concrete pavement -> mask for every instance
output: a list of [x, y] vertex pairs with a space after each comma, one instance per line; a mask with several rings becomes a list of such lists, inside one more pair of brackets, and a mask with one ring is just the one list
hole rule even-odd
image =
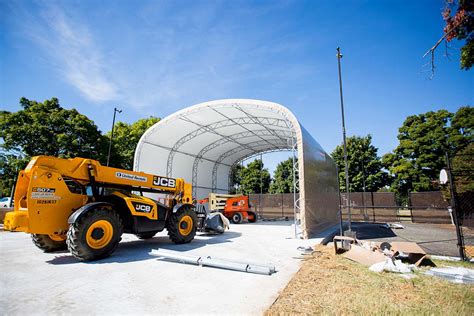
[[[131, 235], [125, 234], [116, 252], [109, 258], [99, 261], [87, 263], [79, 262], [67, 252], [45, 254], [35, 247], [28, 234], [20, 233], [0, 232], [0, 314], [109, 314], [245, 314], [252, 315], [261, 314], [269, 307], [299, 268], [301, 260], [297, 246], [313, 246], [322, 239], [294, 240], [291, 222], [258, 222], [253, 224], [231, 225], [231, 229], [222, 235], [198, 236], [191, 244], [175, 245], [169, 240], [164, 231], [150, 240], [142, 241]], [[196, 266], [164, 261], [148, 254], [153, 249], [179, 251], [186, 255], [211, 256], [224, 259], [276, 265], [277, 273], [268, 276]]]

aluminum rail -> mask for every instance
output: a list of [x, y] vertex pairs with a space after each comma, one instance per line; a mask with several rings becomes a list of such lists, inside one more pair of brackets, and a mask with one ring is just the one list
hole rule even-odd
[[276, 272], [275, 266], [269, 265], [270, 266], [256, 264], [237, 262], [225, 260], [223, 259], [213, 258], [209, 256], [205, 257], [197, 256], [189, 256], [183, 255], [179, 253], [165, 252], [156, 250], [152, 250], [149, 254], [153, 256], [184, 263], [192, 264], [200, 266], [205, 266], [244, 272], [267, 275], [270, 275]]

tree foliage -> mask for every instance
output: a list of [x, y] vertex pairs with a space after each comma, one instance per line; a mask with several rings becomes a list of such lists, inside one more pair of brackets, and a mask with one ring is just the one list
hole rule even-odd
[[[286, 160], [279, 163], [276, 168], [274, 174], [272, 182], [269, 189], [270, 193], [290, 193], [294, 192], [293, 177], [294, 173], [293, 172], [293, 158], [291, 157]], [[298, 175], [296, 172], [296, 181], [298, 181]]]
[[96, 159], [105, 162], [107, 146], [107, 142], [92, 120], [81, 114], [75, 109], [68, 110], [61, 107], [57, 98], [52, 99], [41, 102], [20, 98], [20, 105], [22, 109], [16, 112], [0, 111], [0, 137], [2, 141], [0, 153], [0, 189], [2, 195], [10, 195], [10, 191], [19, 170], [23, 169], [32, 156], [41, 155], [48, 155], [66, 158], [77, 156]]
[[0, 136], [3, 140], [2, 149], [8, 151], [17, 150], [30, 157], [38, 155], [48, 155], [66, 158], [77, 156], [96, 159], [104, 161], [106, 149], [106, 141], [92, 120], [81, 114], [75, 109], [68, 110], [61, 107], [57, 98], [39, 102], [21, 98], [20, 103], [22, 110], [12, 113], [4, 111], [0, 116]]
[[474, 143], [470, 143], [462, 150], [460, 150], [452, 160], [452, 172], [455, 179], [455, 183], [456, 193], [460, 194], [468, 192], [474, 192]]
[[450, 42], [454, 39], [465, 41], [464, 45], [461, 49], [461, 61], [460, 59], [461, 69], [467, 70], [471, 68], [474, 62], [474, 2], [471, 0], [461, 0], [457, 1], [453, 0], [446, 0], [447, 4], [442, 14], [445, 21], [445, 25], [444, 32], [446, 36], [446, 42]]
[[241, 168], [240, 173], [240, 180], [241, 178], [240, 187], [240, 191], [242, 194], [263, 193], [268, 193], [271, 179], [268, 169], [263, 168], [263, 163], [260, 159], [256, 159], [245, 167]]
[[241, 193], [241, 180], [242, 180], [241, 176], [241, 172], [243, 168], [245, 168], [243, 165], [239, 164], [235, 164], [232, 166], [231, 173], [231, 189], [230, 194], [234, 194]]
[[[349, 192], [362, 192], [364, 189], [364, 179], [365, 181], [365, 191], [377, 191], [390, 184], [390, 180], [387, 172], [383, 170], [383, 165], [380, 158], [377, 154], [378, 149], [372, 144], [372, 138], [370, 134], [364, 137], [352, 136], [347, 138], [348, 173], [349, 175]], [[340, 187], [340, 191], [346, 191], [344, 154], [343, 144], [337, 146], [331, 155], [335, 162], [338, 168], [338, 172]]]
[[399, 144], [393, 153], [389, 153], [383, 157], [384, 164], [393, 176], [392, 190], [403, 194], [409, 191], [426, 191], [435, 189], [435, 180], [439, 177], [439, 172], [445, 165], [445, 151], [452, 155], [466, 147], [468, 143], [473, 141], [474, 111], [473, 107], [462, 107], [454, 114], [445, 110], [433, 111], [418, 115], [409, 116], [400, 128], [398, 136]]
[[0, 196], [10, 196], [12, 188], [20, 170], [23, 170], [26, 166], [29, 160], [19, 154], [18, 155], [2, 152], [0, 154]]
[[[131, 170], [133, 167], [135, 150], [139, 140], [146, 130], [156, 123], [160, 121], [160, 118], [150, 117], [145, 119], [141, 119], [131, 124], [121, 122], [115, 123], [114, 136], [112, 143], [112, 148], [110, 166]], [[109, 131], [106, 135], [106, 139], [110, 140], [111, 132]]]

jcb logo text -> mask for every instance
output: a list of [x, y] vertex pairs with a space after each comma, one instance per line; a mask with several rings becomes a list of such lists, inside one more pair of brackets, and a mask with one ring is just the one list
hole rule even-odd
[[175, 188], [176, 186], [176, 180], [172, 178], [168, 178], [164, 177], [154, 176], [153, 179], [153, 185], [166, 187]]

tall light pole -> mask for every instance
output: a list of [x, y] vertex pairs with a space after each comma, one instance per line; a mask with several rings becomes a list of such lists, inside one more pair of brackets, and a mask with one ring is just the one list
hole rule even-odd
[[365, 176], [366, 178], [364, 165], [363, 158], [364, 160], [363, 155], [362, 156], [360, 159], [361, 166], [362, 170], [363, 189], [362, 202], [363, 204], [364, 220], [368, 221], [368, 214], [366, 213], [365, 196], [366, 191], [366, 187]]
[[113, 121], [112, 126], [111, 135], [109, 145], [107, 160], [107, 164], [105, 165], [109, 166], [111, 151], [112, 143], [114, 134], [114, 130], [116, 114], [117, 112], [120, 113], [122, 112], [122, 110], [115, 108], [114, 109]]
[[342, 122], [343, 141], [344, 153], [345, 171], [346, 193], [346, 207], [348, 211], [348, 230], [352, 232], [351, 223], [350, 197], [349, 186], [348, 166], [347, 155], [347, 151], [346, 134], [344, 114], [343, 96], [342, 83], [341, 69], [341, 65], [340, 61], [343, 56], [340, 51], [340, 47], [337, 48], [338, 68], [339, 77], [340, 99], [341, 108]]

